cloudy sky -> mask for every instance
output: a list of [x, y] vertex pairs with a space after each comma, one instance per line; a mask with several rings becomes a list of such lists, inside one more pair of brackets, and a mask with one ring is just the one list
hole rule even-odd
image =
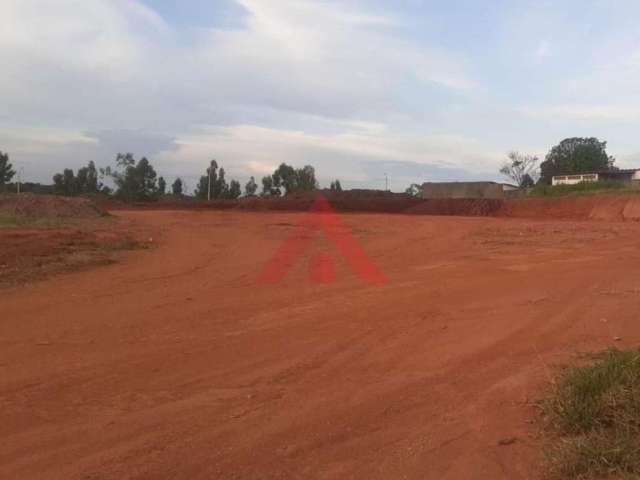
[[251, 175], [260, 177], [282, 162], [315, 166], [322, 185], [337, 177], [348, 187], [382, 187], [387, 173], [393, 190], [401, 190], [413, 182], [446, 179], [498, 179], [497, 169], [510, 149], [544, 156], [551, 146], [567, 136], [595, 136], [608, 141], [608, 149], [621, 166], [640, 166], [640, 37], [638, 0], [394, 0], [37, 0], [0, 0], [0, 150], [9, 152], [14, 164], [24, 169], [26, 179], [48, 182], [55, 171], [96, 161], [99, 166], [109, 165], [118, 151], [148, 156], [161, 174], [171, 180], [179, 174], [191, 185], [213, 157], [234, 177], [244, 181]]

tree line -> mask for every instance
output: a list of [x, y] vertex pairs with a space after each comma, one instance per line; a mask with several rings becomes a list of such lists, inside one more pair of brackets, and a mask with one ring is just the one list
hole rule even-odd
[[[163, 177], [159, 177], [148, 159], [144, 156], [137, 161], [131, 153], [119, 153], [116, 158], [115, 167], [97, 169], [93, 161], [75, 172], [71, 169], [65, 169], [53, 176], [53, 193], [70, 196], [99, 193], [111, 195], [126, 201], [144, 201], [155, 200], [167, 194], [167, 183]], [[521, 188], [531, 187], [536, 184], [549, 185], [553, 176], [609, 171], [616, 171], [615, 159], [606, 152], [607, 142], [593, 137], [574, 137], [565, 139], [550, 149], [543, 162], [539, 163], [538, 157], [514, 151], [508, 154], [508, 158], [499, 171]], [[282, 162], [271, 175], [262, 177], [262, 196], [280, 196], [315, 190], [318, 186], [314, 166], [308, 165], [298, 169]], [[233, 179], [227, 181], [225, 169], [212, 159], [205, 173], [201, 176], [195, 190], [195, 197], [201, 199], [236, 199], [243, 194], [240, 182]], [[0, 151], [0, 191], [4, 191], [16, 174], [8, 155]], [[244, 195], [249, 197], [256, 196], [259, 187], [253, 175], [244, 186]], [[176, 178], [171, 186], [171, 194], [180, 197], [185, 195], [185, 186], [182, 178]], [[421, 191], [420, 185], [412, 184], [405, 193], [417, 196]], [[336, 192], [343, 191], [339, 179], [330, 184], [330, 190]], [[113, 189], [104, 182], [109, 179], [113, 185]]]
[[[119, 153], [116, 157], [114, 167], [97, 168], [93, 161], [75, 171], [67, 168], [53, 176], [52, 193], [67, 196], [98, 194], [110, 195], [127, 202], [153, 201], [169, 193], [167, 181], [157, 173], [150, 161], [145, 156], [137, 160], [132, 153]], [[282, 162], [273, 173], [262, 178], [262, 187], [261, 196], [282, 196], [294, 193], [317, 190], [318, 186], [314, 166], [308, 165], [297, 169]], [[194, 196], [201, 200], [236, 199], [243, 194], [241, 183], [234, 179], [227, 180], [225, 169], [215, 160], [211, 160], [204, 174], [200, 177], [195, 189]], [[0, 192], [10, 182], [16, 173], [9, 161], [9, 155], [0, 152]], [[170, 186], [170, 193], [178, 198], [186, 195], [184, 181], [178, 176]], [[250, 197], [258, 195], [259, 186], [253, 175], [244, 186], [244, 195]], [[340, 180], [334, 180], [330, 187], [330, 191], [342, 191]]]

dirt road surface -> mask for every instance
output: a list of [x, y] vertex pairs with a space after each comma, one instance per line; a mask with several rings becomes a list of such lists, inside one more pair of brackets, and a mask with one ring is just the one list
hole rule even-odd
[[335, 257], [336, 282], [326, 285], [310, 283], [306, 259], [299, 260], [280, 286], [257, 283], [261, 269], [303, 215], [298, 213], [123, 211], [117, 214], [148, 229], [157, 248], [125, 253], [119, 263], [0, 291], [0, 478], [13, 479], [456, 479], [518, 479], [541, 478], [542, 443], [535, 401], [552, 373], [551, 364], [569, 359], [577, 352], [612, 346], [636, 346], [640, 337], [637, 314], [640, 309], [640, 227], [634, 223], [622, 223], [356, 214], [341, 216], [388, 279], [388, 284], [364, 286], [320, 236], [311, 249], [326, 248]]

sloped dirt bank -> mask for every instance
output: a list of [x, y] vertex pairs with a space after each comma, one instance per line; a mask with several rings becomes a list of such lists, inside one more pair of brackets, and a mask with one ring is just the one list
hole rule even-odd
[[594, 195], [558, 198], [538, 198], [506, 200], [495, 216], [508, 217], [556, 219], [622, 221], [640, 221], [640, 196], [635, 194], [619, 195], [603, 194], [601, 195]]
[[[634, 221], [640, 220], [640, 194], [605, 194], [552, 198], [496, 199], [423, 199], [404, 194], [380, 191], [353, 190], [342, 192], [322, 192], [327, 198], [334, 209], [339, 212], [394, 213], [421, 215], [467, 216], [481, 216], [527, 218], [582, 220]], [[128, 210], [132, 209], [159, 210], [232, 210], [255, 211], [287, 211], [294, 212], [307, 211], [313, 204], [317, 194], [311, 193], [272, 198], [266, 197], [243, 198], [235, 200], [217, 200], [210, 202], [191, 199], [164, 199], [158, 202], [146, 203], [126, 204], [110, 200], [99, 203], [101, 207], [110, 210]]]
[[88, 198], [72, 197], [67, 197], [52, 195], [40, 195], [29, 193], [23, 193], [19, 194], [0, 194], [0, 215], [7, 216], [17, 216], [43, 219], [64, 218], [96, 218], [105, 215], [105, 211], [101, 209], [98, 205]]

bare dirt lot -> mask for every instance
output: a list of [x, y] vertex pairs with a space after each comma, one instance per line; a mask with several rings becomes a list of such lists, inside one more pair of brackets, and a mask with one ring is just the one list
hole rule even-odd
[[18, 285], [49, 277], [56, 274], [83, 269], [100, 265], [105, 265], [115, 262], [120, 251], [148, 248], [150, 244], [144, 232], [136, 232], [136, 226], [127, 221], [115, 221], [105, 218], [50, 222], [46, 220], [14, 219], [17, 224], [8, 226], [0, 226], [0, 288]]
[[[640, 224], [628, 222], [505, 219], [372, 214], [341, 215], [389, 281], [384, 285], [364, 286], [336, 255], [336, 282], [326, 285], [310, 284], [305, 258], [296, 263], [282, 284], [275, 286], [256, 282], [262, 268], [304, 214], [197, 211], [119, 211], [117, 215], [155, 234], [157, 248], [125, 253], [120, 263], [0, 291], [0, 478], [39, 479], [459, 479], [525, 479], [542, 477], [542, 441], [535, 402], [553, 372], [548, 365], [565, 360], [580, 351], [636, 345], [640, 337], [637, 315], [640, 305]], [[315, 244], [336, 253], [321, 237]]]

